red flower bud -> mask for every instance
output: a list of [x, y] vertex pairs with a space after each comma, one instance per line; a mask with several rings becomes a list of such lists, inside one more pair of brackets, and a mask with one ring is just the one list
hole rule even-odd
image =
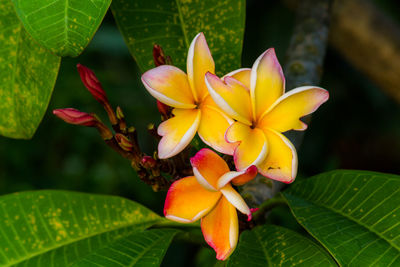
[[73, 108], [67, 108], [63, 109], [59, 109], [53, 110], [53, 114], [55, 115], [66, 122], [70, 124], [78, 125], [87, 126], [91, 127], [96, 125], [98, 121], [97, 120], [93, 115], [83, 112]]
[[133, 145], [131, 141], [125, 136], [123, 134], [117, 133], [116, 135], [115, 133], [115, 138], [121, 148], [126, 151], [131, 151], [133, 147]]
[[93, 71], [86, 67], [80, 64], [77, 64], [77, 68], [80, 75], [81, 79], [85, 86], [96, 100], [101, 103], [104, 104], [104, 103], [108, 103], [108, 100], [106, 94], [101, 85], [101, 84], [95, 75]]
[[171, 108], [171, 107], [157, 100], [157, 106], [158, 110], [160, 113], [164, 118], [168, 118], [170, 116]]
[[155, 66], [165, 65], [166, 63], [165, 55], [164, 54], [163, 50], [160, 45], [156, 44], [153, 47], [153, 58]]
[[146, 169], [150, 169], [155, 167], [156, 165], [156, 160], [153, 158], [149, 156], [143, 156], [142, 160], [141, 161], [142, 167], [143, 165]]

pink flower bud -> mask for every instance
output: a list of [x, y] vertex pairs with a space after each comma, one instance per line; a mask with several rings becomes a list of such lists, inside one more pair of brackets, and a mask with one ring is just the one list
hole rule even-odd
[[143, 165], [146, 169], [150, 169], [155, 167], [156, 165], [156, 160], [153, 158], [149, 156], [143, 156], [142, 160], [141, 161], [142, 167]]
[[93, 115], [83, 112], [73, 108], [67, 108], [63, 109], [59, 109], [53, 110], [53, 114], [55, 115], [66, 122], [70, 124], [78, 125], [87, 126], [91, 127], [96, 125], [98, 121], [97, 120]]
[[153, 58], [155, 66], [165, 65], [166, 63], [166, 61], [164, 53], [160, 45], [156, 44], [153, 47]]
[[123, 150], [127, 151], [131, 151], [133, 147], [133, 145], [131, 141], [125, 136], [123, 134], [117, 133], [116, 135], [115, 133], [115, 138], [117, 141], [119, 145]]
[[108, 102], [108, 100], [106, 94], [101, 85], [101, 84], [95, 75], [93, 71], [86, 67], [80, 64], [77, 64], [77, 68], [80, 75], [82, 81], [86, 87], [95, 99], [99, 102], [103, 104]]

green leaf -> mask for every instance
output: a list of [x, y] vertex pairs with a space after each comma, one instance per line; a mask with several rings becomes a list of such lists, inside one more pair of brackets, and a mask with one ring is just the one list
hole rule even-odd
[[[95, 263], [89, 265], [118, 266], [160, 266], [162, 258], [163, 258], [167, 249], [173, 238], [178, 232], [178, 230], [172, 229], [153, 229], [141, 233], [129, 235], [104, 248], [95, 254], [88, 257], [78, 262], [77, 266], [82, 266], [83, 262]], [[104, 261], [103, 257], [107, 257], [111, 260]], [[116, 259], [118, 259], [119, 264], [113, 264]]]
[[16, 15], [11, 1], [7, 0], [0, 0], [0, 69], [0, 134], [8, 137], [28, 139], [32, 137], [41, 121], [47, 108], [57, 76], [60, 63], [60, 58], [52, 54], [39, 46], [26, 32]]
[[255, 228], [250, 231], [246, 231], [241, 234], [238, 246], [233, 254], [231, 255], [227, 265], [229, 267], [236, 267], [249, 266], [253, 267], [278, 266], [338, 266], [335, 262], [324, 249], [307, 238], [291, 230], [281, 227], [273, 225], [263, 225]]
[[60, 56], [78, 56], [90, 42], [101, 23], [112, 0], [37, 0], [33, 1], [19, 0], [12, 0], [15, 6], [16, 11], [25, 28], [30, 35], [45, 48]]
[[219, 75], [227, 73], [240, 67], [245, 16], [245, 0], [206, 0], [186, 1], [182, 0], [168, 1], [147, 0], [143, 1], [114, 0], [111, 6], [115, 19], [130, 51], [142, 71], [147, 70], [154, 67], [152, 52], [153, 45], [157, 43], [163, 47], [165, 54], [171, 56], [174, 65], [186, 72], [186, 56], [190, 43], [197, 33], [204, 32], [216, 65], [216, 70]]
[[341, 265], [346, 266], [400, 266], [400, 218], [399, 214], [400, 202], [400, 176], [362, 171], [339, 170], [321, 174], [293, 185], [284, 194], [292, 211], [298, 222], [326, 248]]
[[170, 242], [178, 230], [168, 229], [159, 229], [145, 230], [151, 226], [165, 220], [151, 211], [136, 203], [119, 197], [95, 195], [62, 191], [36, 191], [7, 195], [0, 198], [0, 266], [62, 266], [81, 265], [118, 266], [125, 265], [158, 266], [161, 261]]

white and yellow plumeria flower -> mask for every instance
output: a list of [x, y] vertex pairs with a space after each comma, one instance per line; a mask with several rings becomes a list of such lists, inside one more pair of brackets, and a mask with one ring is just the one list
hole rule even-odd
[[175, 67], [170, 65], [163, 65], [150, 70], [143, 74], [142, 81], [144, 85], [151, 95], [161, 102], [174, 108], [172, 112], [174, 117], [162, 123], [158, 128], [158, 133], [162, 138], [158, 146], [158, 156], [163, 159], [171, 157], [182, 151], [190, 142], [198, 131], [201, 140], [219, 152], [232, 155], [233, 153], [234, 145], [226, 142], [224, 138], [225, 130], [234, 122], [220, 110], [209, 95], [204, 79], [205, 73], [209, 72], [214, 73], [215, 67], [213, 59], [205, 38], [203, 34], [199, 33], [192, 42], [189, 49], [187, 59], [187, 74]]
[[256, 166], [261, 174], [272, 179], [288, 183], [294, 182], [297, 172], [297, 155], [294, 145], [281, 133], [291, 130], [305, 130], [307, 126], [300, 118], [315, 111], [320, 105], [328, 100], [330, 94], [324, 89], [313, 86], [306, 86], [297, 88], [285, 93], [285, 81], [282, 69], [276, 57], [274, 49], [270, 48], [262, 54], [255, 62], [251, 69], [242, 69], [229, 73], [222, 80], [210, 72], [206, 74], [205, 80], [210, 94], [218, 106], [235, 121], [228, 129], [225, 136], [227, 142], [236, 143], [236, 147], [233, 155], [236, 167], [239, 171], [245, 169], [252, 165]]
[[217, 259], [222, 260], [226, 260], [234, 250], [237, 244], [238, 238], [238, 218], [236, 209], [251, 218], [251, 211], [240, 195], [230, 184], [241, 185], [249, 181], [255, 177], [257, 170], [255, 166], [251, 166], [245, 171], [238, 172], [230, 171], [228, 166], [225, 161], [210, 149], [202, 149], [191, 159], [194, 175], [180, 179], [172, 184], [167, 194], [164, 209], [164, 214], [168, 219], [184, 223], [188, 223], [193, 222], [201, 218], [201, 227], [205, 240], [217, 252]]

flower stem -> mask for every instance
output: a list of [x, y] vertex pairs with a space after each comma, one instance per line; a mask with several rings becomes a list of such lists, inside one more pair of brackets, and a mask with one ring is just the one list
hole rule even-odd
[[256, 220], [266, 213], [268, 211], [272, 209], [277, 206], [286, 205], [287, 205], [287, 202], [286, 201], [280, 193], [275, 197], [270, 199], [269, 199], [263, 202], [258, 208], [258, 209], [253, 215], [254, 220]]

